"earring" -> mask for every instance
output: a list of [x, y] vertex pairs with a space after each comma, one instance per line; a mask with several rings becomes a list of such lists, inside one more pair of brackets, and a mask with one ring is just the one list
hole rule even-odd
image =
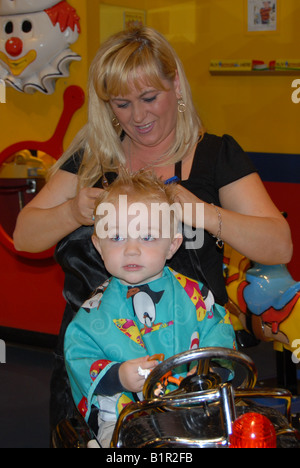
[[115, 128], [116, 127], [120, 126], [120, 124], [117, 118], [118, 117], [113, 117], [112, 120], [112, 124]]
[[184, 113], [186, 110], [186, 105], [181, 97], [178, 101], [178, 112], [180, 113]]

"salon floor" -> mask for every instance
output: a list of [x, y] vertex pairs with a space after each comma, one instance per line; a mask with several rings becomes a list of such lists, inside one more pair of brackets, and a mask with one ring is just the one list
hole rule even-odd
[[[50, 438], [48, 426], [49, 408], [49, 392], [52, 364], [52, 352], [45, 349], [14, 345], [7, 345], [6, 354], [6, 364], [0, 364], [0, 448], [48, 448]], [[272, 344], [263, 343], [246, 351], [255, 362], [259, 373], [259, 381], [266, 383], [276, 381], [276, 364]]]
[[52, 355], [51, 351], [39, 348], [32, 348], [25, 346], [11, 345], [7, 345], [6, 352], [6, 364], [0, 364], [0, 448], [48, 448], [50, 439], [48, 427], [49, 411], [49, 392], [52, 364]]

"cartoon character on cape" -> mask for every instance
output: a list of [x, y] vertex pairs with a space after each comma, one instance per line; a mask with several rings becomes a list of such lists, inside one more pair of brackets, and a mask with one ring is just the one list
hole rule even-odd
[[[148, 284], [139, 285], [132, 287], [122, 283], [118, 278], [111, 278], [96, 290], [92, 297], [85, 302], [67, 329], [65, 339], [65, 351], [66, 363], [75, 402], [80, 412], [88, 422], [92, 407], [95, 406], [103, 411], [103, 404], [110, 415], [117, 415], [129, 403], [136, 400], [136, 396], [130, 392], [124, 391], [111, 396], [97, 393], [100, 382], [113, 367], [127, 360], [163, 353], [166, 359], [187, 349], [217, 345], [231, 348], [235, 346], [235, 338], [228, 311], [214, 302], [213, 296], [205, 286], [166, 267], [162, 276]], [[162, 383], [165, 392], [180, 384], [181, 377], [185, 377], [188, 370], [185, 366], [176, 370], [176, 374], [165, 376]]]

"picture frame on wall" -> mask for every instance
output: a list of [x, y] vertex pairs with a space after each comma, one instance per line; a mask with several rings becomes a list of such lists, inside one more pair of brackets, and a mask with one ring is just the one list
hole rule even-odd
[[111, 5], [104, 2], [100, 2], [99, 7], [99, 14], [100, 18], [99, 27], [100, 44], [102, 44], [107, 38], [116, 33], [122, 30], [125, 30], [135, 26], [136, 27], [140, 27], [146, 24], [146, 11], [141, 9], [131, 8], [124, 8], [123, 6]]
[[277, 32], [278, 28], [278, 14], [279, 0], [247, 0], [247, 31], [251, 33], [252, 32]]
[[126, 10], [124, 13], [124, 30], [130, 29], [136, 27], [141, 27], [145, 26], [146, 22], [146, 18], [145, 11], [141, 10], [129, 10], [131, 11]]

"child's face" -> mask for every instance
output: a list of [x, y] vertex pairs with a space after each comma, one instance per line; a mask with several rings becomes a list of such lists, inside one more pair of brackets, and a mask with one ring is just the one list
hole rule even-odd
[[[128, 210], [119, 214], [119, 210], [110, 213], [99, 221], [96, 227], [97, 237], [93, 235], [93, 242], [95, 247], [101, 255], [107, 271], [112, 275], [120, 279], [124, 284], [131, 285], [137, 285], [152, 281], [161, 277], [166, 260], [171, 258], [180, 246], [182, 241], [182, 236], [180, 235], [170, 238], [170, 230], [168, 237], [163, 231], [161, 227], [161, 221], [150, 216], [151, 210], [149, 206], [147, 210], [140, 211], [138, 215], [129, 214], [132, 205], [128, 205]], [[166, 219], [162, 214], [162, 219]], [[103, 234], [105, 229], [106, 236]]]

